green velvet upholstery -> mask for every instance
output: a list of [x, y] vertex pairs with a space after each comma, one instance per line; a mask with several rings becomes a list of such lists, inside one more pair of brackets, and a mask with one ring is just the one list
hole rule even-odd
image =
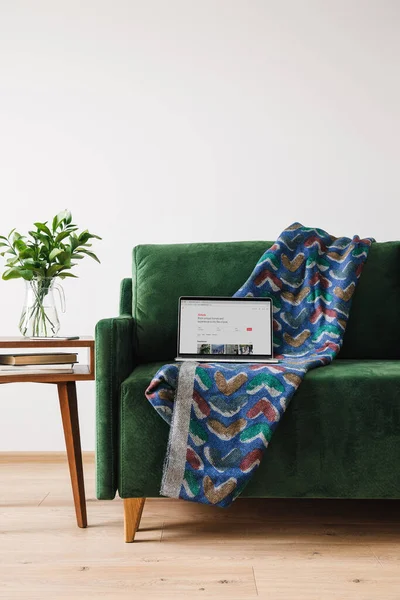
[[[400, 274], [400, 241], [373, 244], [355, 295], [342, 350], [332, 365], [309, 372], [292, 401], [275, 434], [258, 471], [244, 492], [243, 496], [278, 497], [325, 497], [400, 498], [400, 479], [393, 465], [398, 465], [400, 457], [400, 361]], [[120, 317], [99, 321], [96, 330], [97, 459], [97, 496], [102, 499], [113, 498], [117, 489], [121, 497], [158, 496], [160, 481], [168, 436], [168, 427], [147, 402], [144, 392], [152, 376], [162, 364], [173, 359], [176, 353], [177, 301], [180, 295], [232, 295], [246, 280], [260, 256], [272, 242], [245, 242], [138, 246], [133, 250], [133, 279], [124, 279], [121, 285]]]
[[263, 252], [273, 242], [233, 242], [227, 243], [182, 244], [166, 245], [147, 245], [137, 246], [133, 251], [133, 315], [135, 319], [135, 348], [140, 362], [156, 360], [172, 360], [176, 355], [177, 321], [178, 298], [184, 295], [212, 295], [232, 296], [241, 286], [248, 277]]
[[348, 324], [344, 338], [343, 347], [340, 354], [340, 358], [400, 358], [400, 311], [399, 307], [400, 291], [400, 242], [373, 243], [355, 293]]
[[132, 315], [132, 278], [126, 278], [122, 280], [120, 288], [120, 298], [119, 315]]
[[97, 493], [98, 497], [108, 499], [113, 498], [117, 490], [119, 471], [119, 455], [118, 451], [119, 435], [120, 386], [135, 366], [135, 362], [133, 350], [133, 319], [131, 315], [122, 315], [119, 317], [101, 320], [97, 323], [95, 332], [96, 346], [95, 360], [96, 364], [96, 473]]

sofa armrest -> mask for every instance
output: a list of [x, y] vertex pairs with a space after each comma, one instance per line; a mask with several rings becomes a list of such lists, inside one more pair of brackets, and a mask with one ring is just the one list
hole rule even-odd
[[119, 426], [120, 386], [123, 380], [127, 378], [134, 368], [135, 364], [134, 351], [134, 318], [130, 315], [120, 315], [119, 317], [104, 319], [97, 323], [95, 332], [96, 346], [96, 488], [97, 499], [112, 499], [115, 495], [118, 483], [119, 457]]

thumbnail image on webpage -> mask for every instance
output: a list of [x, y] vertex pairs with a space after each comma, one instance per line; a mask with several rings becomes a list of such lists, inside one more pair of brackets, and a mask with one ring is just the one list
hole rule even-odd
[[197, 354], [204, 355], [210, 354], [217, 355], [249, 355], [253, 354], [253, 344], [217, 344], [197, 343]]

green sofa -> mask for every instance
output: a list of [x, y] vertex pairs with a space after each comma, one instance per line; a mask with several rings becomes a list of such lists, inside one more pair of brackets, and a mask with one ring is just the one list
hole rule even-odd
[[[355, 295], [342, 349], [338, 357], [331, 365], [310, 371], [292, 400], [257, 471], [243, 493], [243, 497], [338, 498], [400, 498], [400, 296], [400, 242], [373, 243]], [[233, 295], [248, 277], [257, 261], [272, 242], [253, 241], [249, 242], [142, 245], [134, 248], [132, 278], [122, 280], [119, 317], [100, 320], [96, 327], [97, 463], [97, 498], [113, 499], [117, 491], [125, 501], [125, 540], [133, 541], [145, 497], [158, 497], [169, 429], [145, 398], [145, 389], [160, 366], [173, 360], [176, 354], [177, 309], [179, 295]]]

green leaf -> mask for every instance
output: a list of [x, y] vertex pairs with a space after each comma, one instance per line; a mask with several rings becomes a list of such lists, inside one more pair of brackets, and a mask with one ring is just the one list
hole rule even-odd
[[8, 241], [8, 239], [4, 236], [0, 236], [0, 239], [4, 239], [2, 240]]
[[35, 222], [34, 224], [37, 228], [40, 231], [44, 233], [49, 237], [51, 238], [52, 236], [52, 234], [50, 230], [47, 226], [46, 223]]
[[8, 247], [9, 245], [8, 243], [0, 242], [0, 247]]
[[65, 266], [70, 267], [71, 261], [71, 254], [68, 250], [64, 250], [63, 252], [58, 255], [58, 259], [59, 263]]
[[14, 242], [13, 246], [20, 252], [24, 251], [26, 248], [26, 244], [22, 239], [18, 239]]
[[18, 268], [10, 268], [12, 269], [8, 269], [3, 273], [2, 278], [4, 280], [9, 280], [13, 279], [20, 278], [22, 277], [21, 270]]
[[17, 257], [13, 258], [9, 258], [6, 263], [8, 266], [12, 266], [16, 265], [19, 261], [19, 258]]
[[79, 277], [69, 272], [64, 272], [64, 271], [60, 273], [59, 272], [58, 278], [59, 276], [62, 280], [63, 279], [67, 277], [77, 278]]
[[72, 218], [71, 215], [70, 211], [66, 210], [59, 212], [55, 217], [54, 216], [52, 227], [54, 232], [57, 229], [64, 220], [66, 223], [70, 223]]
[[54, 275], [66, 267], [62, 266], [64, 265], [54, 264], [47, 269], [46, 273], [46, 277], [53, 277]]
[[23, 237], [23, 236], [16, 231], [14, 231], [13, 235], [12, 244], [15, 245], [15, 242]]
[[88, 241], [90, 237], [88, 230], [84, 230], [78, 237], [79, 237], [79, 241], [80, 243], [84, 243]]
[[[92, 252], [88, 250], [84, 249], [82, 249], [79, 251], [83, 254], [87, 254], [85, 255], [89, 256], [95, 260], [99, 263], [100, 263], [100, 261], [96, 255]], [[75, 256], [74, 257], [75, 259]]]
[[33, 272], [39, 272], [40, 270], [41, 269], [37, 267], [36, 264], [23, 262], [23, 268], [29, 270]]
[[64, 230], [57, 235], [55, 239], [55, 243], [58, 244], [64, 239], [70, 235], [70, 232], [65, 230]]
[[24, 259], [33, 258], [35, 253], [33, 248], [28, 246], [23, 250], [21, 251], [19, 255], [20, 259]]
[[22, 278], [26, 280], [32, 280], [34, 276], [34, 274], [31, 270], [21, 269], [20, 272]]
[[41, 241], [43, 245], [44, 245], [46, 249], [49, 249], [50, 243], [48, 236], [47, 236], [42, 233], [37, 233], [37, 240]]
[[14, 232], [16, 228], [13, 228], [10, 232], [8, 236], [9, 239], [13, 233]]
[[52, 228], [53, 232], [55, 232], [57, 228], [60, 221], [59, 222], [59, 217], [61, 213], [58, 213], [58, 214], [54, 216], [52, 223]]
[[92, 247], [92, 244], [90, 244], [86, 243], [81, 245], [74, 250], [77, 252], [79, 252], [84, 249], [88, 247]]
[[76, 235], [71, 235], [70, 238], [70, 243], [72, 252], [79, 246], [80, 242], [80, 241]]
[[80, 243], [85, 244], [90, 239], [97, 239], [101, 240], [102, 238], [94, 234], [90, 234], [89, 232], [83, 232], [79, 237]]
[[53, 248], [49, 255], [49, 261], [53, 261], [56, 257], [62, 253], [63, 253], [63, 250], [59, 248]]

